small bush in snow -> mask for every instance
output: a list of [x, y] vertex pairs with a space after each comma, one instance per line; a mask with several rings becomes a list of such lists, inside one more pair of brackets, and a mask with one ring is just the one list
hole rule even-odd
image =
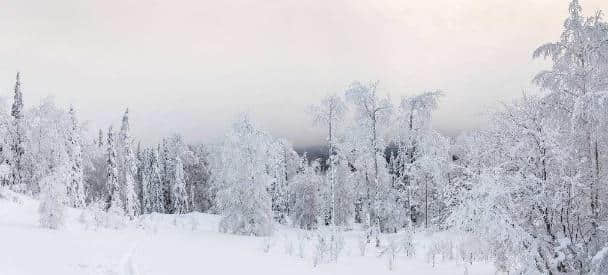
[[454, 260], [455, 256], [454, 255], [454, 245], [452, 241], [450, 240], [440, 240], [439, 243], [440, 250], [440, 254], [442, 258], [442, 260]]
[[471, 264], [476, 261], [486, 261], [490, 258], [488, 257], [489, 253], [488, 249], [489, 245], [478, 238], [476, 238], [469, 236], [460, 241], [457, 246], [457, 251], [459, 256], [462, 261]]
[[42, 191], [39, 208], [40, 219], [39, 220], [41, 226], [52, 229], [58, 229], [64, 224], [65, 214], [65, 208], [63, 204], [65, 197], [65, 180], [67, 179], [64, 174], [59, 170], [44, 178], [41, 182]]
[[100, 202], [95, 202], [88, 207], [88, 209], [92, 215], [92, 221], [95, 228], [98, 228], [105, 227], [106, 223], [107, 216], [105, 211], [104, 210], [104, 203]]
[[441, 248], [438, 242], [433, 242], [430, 246], [427, 252], [426, 256], [427, 262], [431, 263], [434, 268], [436, 266], [437, 258], [441, 253]]
[[313, 265], [316, 266], [328, 260], [336, 262], [338, 258], [342, 251], [344, 247], [344, 240], [342, 235], [340, 231], [336, 228], [331, 228], [333, 229], [318, 230], [316, 234], [315, 245], [313, 252]]
[[397, 258], [399, 254], [404, 254], [409, 257], [414, 256], [415, 254], [415, 247], [413, 241], [413, 237], [412, 233], [408, 230], [401, 235], [393, 235], [389, 237], [388, 242], [385, 246], [381, 248], [379, 255], [381, 257], [386, 257], [388, 265], [389, 270], [393, 270], [395, 267]]
[[298, 255], [300, 258], [304, 258], [305, 256], [306, 243], [307, 237], [304, 232], [300, 231], [297, 236], [298, 244]]
[[313, 253], [313, 266], [317, 266], [323, 262], [325, 257], [325, 255], [328, 249], [328, 240], [326, 235], [321, 233], [318, 233], [316, 237], [316, 241]]
[[285, 253], [290, 256], [292, 256], [294, 251], [294, 245], [292, 239], [291, 240], [287, 234], [283, 235], [283, 241]]
[[330, 240], [329, 247], [330, 257], [331, 261], [337, 261], [338, 258], [344, 248], [344, 239], [342, 235], [340, 230], [337, 228], [333, 228], [330, 232]]
[[366, 252], [366, 249], [369, 241], [368, 234], [366, 233], [364, 233], [360, 235], [358, 239], [358, 245], [359, 251], [361, 256], [365, 256]]
[[400, 243], [395, 236], [392, 236], [388, 242], [388, 244], [382, 248], [381, 248], [379, 256], [382, 257], [387, 257], [388, 269], [392, 271], [393, 270], [395, 266], [398, 253], [402, 250], [403, 246]]
[[263, 238], [262, 248], [264, 252], [265, 253], [269, 253], [271, 248], [274, 246], [275, 241], [273, 237], [268, 236]]
[[401, 240], [401, 243], [403, 251], [407, 257], [413, 257], [416, 253], [415, 246], [412, 233], [408, 230], [403, 236]]

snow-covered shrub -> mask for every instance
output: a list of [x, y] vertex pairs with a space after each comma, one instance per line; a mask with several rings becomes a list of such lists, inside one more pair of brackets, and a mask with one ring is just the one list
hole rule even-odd
[[139, 268], [135, 260], [134, 261], [134, 256], [136, 247], [132, 247], [123, 257], [120, 264], [120, 272], [118, 272], [118, 274], [123, 275], [137, 275], [142, 274], [139, 272]]
[[124, 214], [124, 210], [121, 208], [116, 207], [112, 206], [105, 215], [106, 220], [105, 221], [105, 227], [107, 228], [116, 229], [120, 229], [125, 227], [126, 225], [126, 218]]
[[81, 212], [79, 216], [78, 221], [80, 223], [87, 229], [94, 229], [103, 228], [107, 227], [107, 214], [104, 210], [105, 206], [104, 207], [105, 203], [100, 201], [95, 202], [91, 203], [85, 208]]
[[[513, 195], [522, 193], [526, 189], [521, 183], [522, 179], [516, 176], [510, 176], [492, 173], [480, 174], [475, 186], [470, 190], [464, 193], [461, 199], [463, 203], [456, 208], [446, 222], [454, 230], [454, 234], [469, 234], [487, 244], [489, 257], [494, 261], [497, 268], [511, 272], [531, 268], [536, 268], [537, 254], [537, 245], [543, 245], [527, 231], [525, 227], [519, 223], [513, 209], [515, 206], [519, 207], [524, 201], [516, 200], [521, 198]], [[475, 254], [475, 250], [468, 253]], [[476, 252], [483, 253], [483, 251]]]
[[306, 257], [305, 256], [306, 245], [308, 237], [306, 236], [306, 232], [300, 231], [299, 231], [297, 235], [298, 253], [298, 257], [302, 258]]
[[332, 228], [329, 233], [329, 246], [330, 260], [336, 262], [341, 253], [344, 248], [345, 244], [345, 241], [343, 236], [339, 228]]
[[92, 216], [90, 212], [86, 209], [83, 209], [78, 217], [78, 222], [84, 226], [86, 228], [84, 229], [89, 228], [90, 224], [91, 219], [92, 221]]
[[292, 240], [292, 239], [287, 236], [285, 236], [284, 239], [284, 248], [285, 252], [287, 255], [292, 256], [294, 252], [294, 244]]
[[98, 201], [91, 204], [87, 207], [88, 211], [91, 213], [92, 217], [92, 223], [96, 229], [101, 228], [106, 226], [107, 215], [105, 211], [104, 212], [105, 205], [106, 204], [100, 201]]
[[452, 240], [447, 239], [443, 239], [438, 242], [440, 249], [441, 253], [440, 254], [442, 258], [443, 261], [450, 260], [455, 260], [454, 244]]
[[66, 199], [65, 195], [66, 193], [66, 185], [68, 178], [64, 168], [59, 167], [58, 169], [42, 179], [40, 185], [42, 189], [40, 200], [39, 210], [40, 217], [39, 221], [41, 226], [52, 229], [57, 229], [63, 226], [65, 218], [65, 207], [63, 204]]
[[461, 260], [466, 263], [472, 264], [477, 261], [485, 261], [489, 260], [490, 251], [489, 250], [489, 244], [481, 239], [469, 235], [459, 234], [465, 236], [459, 242], [456, 247], [456, 249], [460, 259]]
[[453, 243], [450, 240], [440, 239], [439, 240], [435, 240], [431, 243], [426, 255], [427, 261], [435, 266], [438, 261], [445, 261], [454, 259]]
[[434, 268], [436, 264], [436, 258], [439, 253], [439, 247], [437, 246], [431, 246], [427, 252], [426, 254], [426, 258], [427, 262], [431, 263]]
[[262, 243], [262, 249], [264, 253], [269, 253], [271, 249], [275, 244], [276, 240], [271, 236], [267, 236], [263, 238]]
[[367, 247], [369, 242], [369, 235], [367, 232], [363, 232], [357, 239], [357, 242], [359, 250], [361, 256], [365, 256]]
[[416, 253], [415, 245], [414, 242], [414, 238], [413, 234], [410, 230], [406, 230], [402, 235], [400, 241], [401, 248], [404, 254], [408, 257], [413, 257]]
[[324, 234], [320, 232], [319, 231], [316, 235], [316, 240], [312, 257], [313, 262], [313, 266], [317, 266], [323, 262], [328, 251], [328, 242], [327, 235]]
[[382, 246], [379, 252], [379, 257], [384, 257], [387, 259], [388, 269], [392, 270], [395, 268], [398, 255], [403, 254], [409, 257], [415, 255], [415, 247], [413, 241], [413, 237], [412, 232], [408, 230], [403, 233], [399, 234], [393, 234], [389, 235], [386, 244]]
[[192, 231], [197, 231], [199, 226], [199, 221], [195, 216], [191, 216], [190, 219], [190, 226]]
[[385, 246], [381, 248], [379, 255], [379, 257], [386, 257], [388, 266], [388, 269], [392, 271], [394, 269], [396, 262], [397, 257], [399, 252], [403, 249], [403, 247], [396, 236], [391, 236]]

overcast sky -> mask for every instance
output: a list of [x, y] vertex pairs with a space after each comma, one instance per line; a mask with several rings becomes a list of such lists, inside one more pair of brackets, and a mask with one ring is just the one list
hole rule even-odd
[[[436, 0], [432, 1], [386, 0], [267, 0], [210, 1], [206, 0], [66, 0], [56, 1], [34, 0], [0, 0], [0, 94], [10, 96], [16, 70], [22, 71], [26, 106], [32, 106], [51, 93], [60, 105], [74, 104], [81, 119], [90, 121], [92, 128], [105, 127], [112, 123], [117, 125], [124, 108], [130, 106], [133, 134], [147, 143], [155, 142], [161, 137], [179, 131], [189, 142], [211, 142], [220, 137], [238, 112], [250, 111], [260, 124], [276, 136], [286, 137], [297, 145], [314, 143], [320, 140], [319, 131], [313, 128], [306, 113], [307, 106], [318, 101], [326, 92], [341, 92], [353, 80], [379, 80], [382, 91], [390, 94], [395, 102], [402, 96], [432, 89], [443, 89], [447, 95], [435, 116], [435, 126], [450, 133], [479, 125], [480, 114], [504, 101], [520, 96], [523, 90], [532, 90], [530, 79], [546, 63], [531, 60], [531, 52], [540, 44], [558, 39], [567, 10], [568, 0]], [[587, 15], [596, 9], [608, 10], [608, 0], [580, 0]]]

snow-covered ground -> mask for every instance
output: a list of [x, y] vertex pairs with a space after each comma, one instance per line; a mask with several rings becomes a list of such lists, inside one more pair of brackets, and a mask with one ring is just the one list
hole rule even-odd
[[141, 275], [190, 274], [346, 274], [351, 275], [366, 274], [495, 274], [491, 264], [486, 262], [466, 264], [456, 256], [453, 260], [443, 260], [437, 255], [434, 267], [427, 252], [440, 239], [457, 241], [460, 237], [435, 234], [415, 233], [414, 238], [416, 254], [408, 258], [402, 253], [397, 254], [395, 267], [389, 271], [387, 254], [380, 256], [379, 250], [370, 245], [366, 250], [365, 256], [361, 256], [360, 241], [361, 232], [356, 230], [344, 232], [344, 248], [335, 262], [326, 259], [318, 266], [313, 265], [314, 251], [317, 244], [315, 233], [299, 231], [285, 227], [279, 228], [272, 238], [240, 236], [219, 233], [217, 227], [219, 216], [196, 213], [178, 216], [157, 214], [148, 215], [120, 230], [87, 227], [82, 221], [80, 210], [69, 209], [65, 226], [60, 230], [43, 229], [38, 224], [37, 201], [5, 191], [0, 203], [0, 275], [42, 274], [81, 275], [91, 274], [116, 275], [137, 274]]

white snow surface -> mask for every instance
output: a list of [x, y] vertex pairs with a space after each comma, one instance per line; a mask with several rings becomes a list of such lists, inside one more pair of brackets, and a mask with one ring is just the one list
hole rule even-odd
[[[273, 275], [296, 274], [346, 274], [350, 275], [389, 274], [494, 274], [495, 270], [491, 263], [483, 262], [467, 264], [457, 259], [437, 262], [434, 267], [428, 260], [426, 251], [436, 238], [456, 239], [460, 237], [418, 232], [414, 236], [416, 254], [412, 257], [398, 254], [395, 268], [389, 271], [387, 258], [379, 255], [379, 249], [369, 245], [365, 256], [361, 256], [358, 244], [362, 232], [355, 230], [344, 232], [345, 246], [336, 262], [326, 261], [317, 266], [313, 266], [314, 232], [306, 232], [280, 226], [272, 237], [257, 237], [230, 235], [218, 232], [219, 216], [199, 213], [176, 215], [155, 214], [145, 215], [120, 230], [86, 227], [80, 219], [81, 210], [68, 208], [65, 226], [58, 231], [40, 227], [38, 221], [38, 201], [1, 189], [0, 198], [0, 275], [50, 274], [71, 275], [119, 275], [256, 274]], [[303, 244], [302, 256], [299, 251], [299, 244]]]

